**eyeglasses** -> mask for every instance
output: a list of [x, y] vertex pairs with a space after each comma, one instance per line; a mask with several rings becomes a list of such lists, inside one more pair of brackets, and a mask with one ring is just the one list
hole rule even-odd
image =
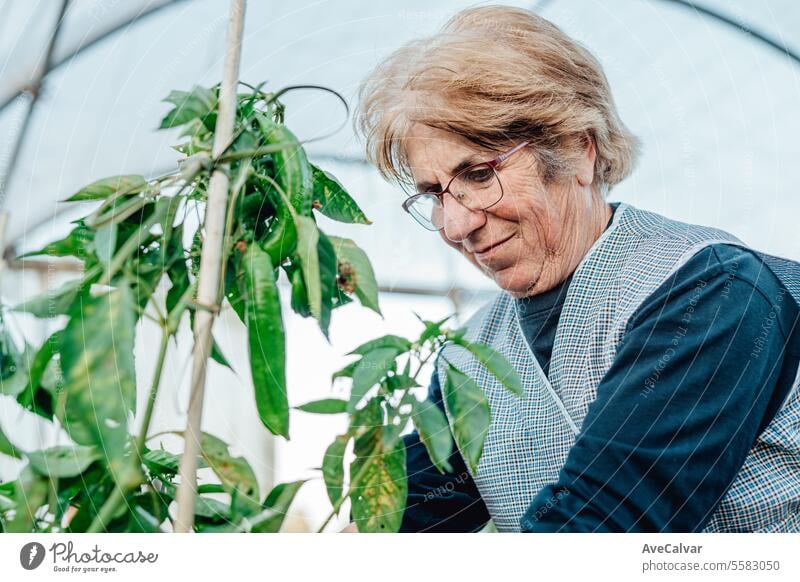
[[445, 188], [439, 192], [418, 192], [408, 197], [402, 204], [403, 209], [425, 228], [432, 231], [442, 230], [444, 224], [444, 210], [443, 195], [448, 192], [460, 204], [473, 211], [485, 210], [499, 202], [503, 195], [503, 188], [499, 178], [497, 166], [531, 143], [527, 139], [491, 160], [471, 165], [465, 168], [452, 177]]

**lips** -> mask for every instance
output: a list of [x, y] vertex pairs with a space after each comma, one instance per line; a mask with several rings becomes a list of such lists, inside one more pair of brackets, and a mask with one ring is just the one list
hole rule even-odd
[[486, 254], [497, 247], [511, 239], [514, 236], [512, 235], [504, 239], [503, 239], [498, 242], [492, 244], [485, 247], [481, 250], [476, 250], [475, 253], [479, 255], [483, 255]]

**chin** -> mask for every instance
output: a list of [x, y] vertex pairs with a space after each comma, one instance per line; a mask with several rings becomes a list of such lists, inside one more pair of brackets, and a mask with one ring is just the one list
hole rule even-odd
[[529, 276], [523, 276], [524, 270], [512, 267], [507, 269], [503, 269], [492, 273], [492, 278], [499, 287], [514, 296], [526, 296], [530, 294], [530, 290], [536, 283], [538, 279], [532, 281]]
[[505, 277], [500, 273], [495, 273], [494, 280], [497, 286], [515, 296], [524, 296], [529, 293], [534, 284], [530, 279], [524, 280], [519, 280], [522, 278], [509, 277]]

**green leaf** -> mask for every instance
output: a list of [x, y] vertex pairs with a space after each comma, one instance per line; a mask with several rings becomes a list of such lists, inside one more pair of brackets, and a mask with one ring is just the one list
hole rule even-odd
[[148, 450], [143, 454], [142, 459], [144, 463], [150, 470], [159, 475], [175, 476], [178, 473], [180, 460], [180, 456], [161, 449]]
[[373, 223], [365, 215], [358, 205], [334, 176], [312, 164], [313, 196], [316, 203], [314, 206], [324, 215], [334, 220], [347, 223], [357, 223], [369, 225]]
[[230, 507], [225, 503], [214, 498], [198, 495], [195, 501], [195, 516], [217, 521], [226, 522], [230, 519]]
[[70, 313], [70, 320], [60, 336], [61, 367], [63, 372], [66, 397], [64, 428], [77, 444], [94, 445], [104, 453], [115, 480], [121, 479], [128, 463], [124, 458], [125, 445], [128, 439], [128, 416], [135, 407], [136, 383], [133, 355], [136, 317], [133, 297], [127, 281], [122, 280], [116, 289], [99, 296], [81, 295]]
[[248, 518], [250, 525], [249, 531], [255, 533], [277, 533], [280, 529], [285, 518], [288, 512], [289, 508], [301, 486], [305, 483], [305, 480], [300, 480], [276, 485], [268, 495], [264, 503], [265, 511], [258, 515], [252, 518]]
[[387, 406], [387, 421], [383, 426], [381, 434], [382, 438], [382, 444], [384, 449], [388, 450], [394, 447], [397, 442], [401, 439], [401, 435], [408, 423], [411, 413], [406, 411], [402, 413], [397, 409]]
[[122, 175], [105, 178], [97, 181], [83, 188], [65, 200], [67, 202], [96, 200], [105, 199], [112, 195], [128, 195], [140, 193], [148, 189], [148, 183], [141, 175]]
[[6, 327], [3, 317], [3, 310], [0, 308], [0, 380], [4, 380], [16, 374], [19, 355], [19, 351], [13, 338]]
[[86, 531], [115, 486], [105, 467], [99, 464], [91, 465], [85, 473], [77, 477], [59, 480], [59, 510], [62, 515], [71, 506], [79, 508], [69, 523], [67, 531], [76, 533]]
[[102, 457], [95, 447], [79, 446], [66, 446], [60, 445], [43, 450], [26, 453], [32, 468], [42, 475], [52, 477], [74, 477], [84, 472], [93, 462]]
[[438, 321], [431, 321], [425, 320], [415, 313], [413, 314], [425, 325], [425, 329], [421, 335], [418, 341], [419, 344], [423, 344], [430, 339], [437, 337], [443, 334], [442, 325], [454, 316], [452, 314]]
[[43, 343], [34, 357], [29, 370], [31, 386], [38, 386], [43, 380], [47, 368], [52, 360], [58, 353], [58, 348], [62, 332], [59, 330], [49, 336]]
[[155, 502], [160, 501], [145, 493], [132, 497], [129, 511], [126, 515], [120, 529], [113, 529], [113, 522], [111, 527], [106, 531], [118, 531], [122, 533], [161, 533], [160, 523], [164, 520], [160, 520], [150, 513], [150, 511], [141, 505], [142, 501], [151, 505]]
[[[393, 449], [374, 452], [375, 439], [364, 439], [363, 442], [356, 441], [356, 458], [350, 468], [351, 479], [354, 483], [351, 498], [352, 505], [351, 512], [360, 532], [397, 532], [401, 524], [407, 495], [406, 458], [405, 444], [400, 440]], [[356, 482], [355, 478], [364, 468], [361, 479]]]
[[11, 510], [16, 506], [12, 498], [4, 495], [2, 491], [0, 491], [0, 533], [4, 533], [3, 522], [2, 518], [4, 513]]
[[[146, 260], [151, 254], [142, 251], [142, 247], [146, 247], [158, 240], [158, 236], [151, 234], [152, 228], [161, 222], [170, 210], [172, 198], [168, 197], [161, 197], [154, 203], [147, 204], [147, 217], [136, 223], [135, 230], [128, 235], [120, 237], [123, 241], [118, 250], [116, 250], [100, 282], [111, 282], [119, 269], [123, 269], [127, 261], [134, 258], [134, 266], [137, 270], [136, 277], [140, 279], [145, 275], [141, 268], [147, 265]], [[155, 263], [148, 270], [150, 275], [160, 279], [162, 267], [156, 253], [152, 253], [152, 257], [156, 257]], [[143, 299], [147, 299], [147, 294], [143, 294]]]
[[342, 413], [347, 411], [347, 401], [334, 398], [329, 398], [310, 402], [296, 407], [299, 410], [306, 412], [320, 414], [335, 414]]
[[207, 484], [198, 485], [197, 490], [197, 494], [218, 493], [226, 493], [225, 487], [223, 485], [215, 483], [205, 483]]
[[434, 465], [442, 472], [448, 472], [453, 471], [449, 461], [452, 451], [452, 439], [447, 419], [438, 406], [429, 400], [415, 404], [412, 416], [414, 424], [425, 446]]
[[295, 312], [303, 317], [308, 317], [312, 315], [308, 300], [308, 293], [303, 280], [302, 270], [299, 268], [288, 269], [287, 273], [291, 282], [291, 307]]
[[332, 311], [336, 306], [341, 295], [337, 283], [337, 258], [332, 244], [329, 238], [320, 231], [317, 248], [318, 254], [320, 286], [320, 314], [319, 321], [320, 329], [329, 341], [328, 330]]
[[168, 208], [161, 220], [161, 226], [162, 234], [160, 238], [160, 244], [165, 262], [170, 269], [174, 262], [180, 262], [185, 268], [185, 251], [183, 243], [183, 221], [175, 224], [177, 215], [184, 197], [172, 196], [169, 197]]
[[202, 252], [203, 236], [199, 227], [193, 235], [190, 251], [190, 272], [196, 281], [199, 277], [200, 258]]
[[274, 209], [274, 213], [269, 220], [256, 223], [253, 235], [255, 240], [259, 242], [270, 257], [273, 265], [277, 266], [283, 264], [285, 260], [297, 252], [299, 240], [297, 217], [294, 209], [284, 194], [275, 190], [268, 189], [268, 197], [270, 205]]
[[162, 120], [160, 125], [161, 129], [180, 126], [196, 119], [204, 120], [214, 114], [217, 107], [217, 91], [199, 86], [194, 86], [191, 91], [171, 91], [164, 101], [176, 105]]
[[491, 420], [490, 408], [483, 390], [469, 377], [457, 369], [448, 364], [447, 369], [447, 379], [444, 389], [444, 395], [452, 422], [452, 426], [456, 444], [473, 472], [477, 470], [478, 463], [482, 453], [485, 439], [488, 432]]
[[369, 399], [364, 407], [356, 411], [351, 415], [350, 422], [350, 427], [347, 434], [359, 439], [371, 433], [372, 431], [380, 429], [384, 424], [384, 413], [381, 405], [383, 398], [377, 397]]
[[298, 238], [297, 253], [303, 275], [304, 282], [308, 296], [308, 302], [309, 308], [316, 319], [321, 321], [322, 309], [322, 293], [318, 247], [320, 233], [313, 219], [305, 216], [297, 216], [297, 222]]
[[240, 261], [234, 258], [230, 258], [226, 266], [225, 275], [225, 297], [242, 323], [246, 323], [245, 302], [245, 297], [242, 295], [241, 290], [244, 284], [244, 273]]
[[226, 367], [235, 373], [235, 371], [225, 356], [220, 347], [212, 336], [211, 358], [222, 366]]
[[0, 454], [10, 456], [18, 459], [22, 458], [20, 452], [8, 439], [0, 428]]
[[50, 243], [38, 250], [25, 253], [15, 258], [18, 260], [33, 256], [45, 255], [55, 257], [73, 256], [81, 260], [84, 260], [88, 252], [89, 247], [93, 240], [94, 233], [81, 219], [75, 228], [63, 239]]
[[287, 510], [295, 496], [306, 480], [299, 480], [291, 482], [278, 484], [270, 491], [265, 500], [263, 506], [269, 508], [284, 512]]
[[52, 419], [55, 409], [55, 401], [57, 392], [60, 388], [62, 373], [57, 359], [60, 331], [56, 331], [44, 342], [34, 357], [27, 374], [26, 383], [23, 390], [17, 396], [17, 402], [24, 408], [45, 418]]
[[281, 435], [288, 439], [289, 435], [289, 409], [286, 388], [285, 370], [286, 362], [284, 333], [280, 300], [274, 272], [269, 256], [256, 244], [250, 244], [242, 259], [245, 273], [246, 323], [248, 331], [249, 355], [258, 411], [263, 424], [274, 434]]
[[99, 228], [95, 234], [92, 246], [97, 257], [103, 265], [107, 267], [113, 257], [116, 247], [118, 224], [111, 222]]
[[336, 378], [343, 377], [348, 378], [352, 378], [356, 368], [358, 366], [360, 359], [350, 363], [338, 371], [332, 374], [331, 381], [333, 382]]
[[507, 389], [518, 396], [523, 396], [523, 389], [520, 377], [515, 368], [498, 352], [489, 346], [484, 344], [468, 342], [462, 338], [453, 341], [454, 343], [463, 347], [469, 351], [484, 365], [486, 369], [498, 379]]
[[339, 435], [327, 448], [323, 459], [322, 470], [328, 496], [332, 504], [338, 503], [343, 494], [344, 472], [344, 467], [343, 462], [346, 449], [349, 439], [349, 435]]
[[40, 318], [50, 318], [67, 314], [75, 301], [78, 294], [92, 283], [96, 281], [100, 273], [96, 268], [86, 272], [84, 277], [67, 282], [55, 290], [49, 290], [43, 294], [22, 302], [12, 307], [12, 311], [25, 312]]
[[397, 356], [397, 352], [395, 348], [380, 348], [370, 352], [359, 361], [354, 370], [351, 394], [348, 405], [348, 410], [352, 412], [367, 392], [385, 376], [388, 372], [396, 367], [395, 360]]
[[35, 515], [40, 508], [45, 504], [49, 491], [49, 483], [47, 479], [33, 470], [30, 466], [25, 466], [15, 482], [15, 495], [16, 505], [14, 518], [9, 522], [5, 524], [7, 532], [22, 533], [37, 531]]
[[232, 457], [228, 449], [228, 445], [219, 438], [204, 432], [201, 437], [201, 454], [203, 458], [218, 477], [228, 492], [235, 497], [237, 502], [246, 514], [256, 513], [261, 507], [259, 500], [259, 488], [254, 472], [244, 457]]
[[356, 296], [363, 305], [381, 315], [378, 299], [378, 287], [372, 266], [366, 254], [351, 239], [329, 236], [335, 250], [338, 262], [338, 270], [340, 279], [345, 281], [339, 285], [347, 292], [354, 292]]
[[384, 385], [388, 391], [406, 390], [406, 389], [420, 386], [415, 379], [406, 373], [397, 373], [384, 379]]
[[281, 149], [271, 154], [274, 165], [274, 173], [277, 181], [299, 217], [306, 217], [311, 216], [313, 191], [311, 168], [304, 149], [294, 134], [284, 124], [276, 124], [262, 114], [257, 114], [256, 118], [261, 128], [261, 137], [266, 145], [284, 145]]
[[29, 376], [29, 369], [35, 359], [34, 348], [26, 342], [24, 350], [21, 354], [15, 354], [13, 357], [13, 365], [9, 368], [15, 370], [12, 374], [0, 380], [0, 394], [3, 394], [16, 397], [19, 394], [23, 392], [28, 384]]
[[392, 348], [399, 355], [410, 350], [412, 345], [410, 341], [400, 336], [389, 334], [376, 339], [371, 340], [360, 345], [346, 355], [365, 355], [374, 350], [384, 348]]

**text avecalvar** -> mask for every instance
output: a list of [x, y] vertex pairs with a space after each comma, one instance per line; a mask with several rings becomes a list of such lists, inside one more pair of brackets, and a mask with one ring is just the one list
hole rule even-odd
[[642, 551], [643, 554], [649, 553], [654, 554], [684, 554], [688, 553], [693, 554], [700, 554], [703, 545], [690, 545], [681, 543], [679, 544], [672, 544], [656, 545], [644, 544]]

